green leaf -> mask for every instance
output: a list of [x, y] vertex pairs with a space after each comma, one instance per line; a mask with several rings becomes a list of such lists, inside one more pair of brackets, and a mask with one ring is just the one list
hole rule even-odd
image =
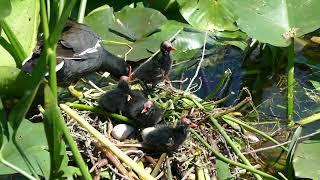
[[245, 32], [250, 36], [262, 42], [271, 44], [277, 46], [288, 46], [291, 42], [282, 36], [291, 29], [296, 38], [297, 37], [315, 30], [320, 27], [320, 13], [319, 9], [320, 5], [320, 0], [311, 0], [303, 2], [299, 0], [282, 1], [276, 0], [261, 1], [243, 0], [239, 1], [229, 0], [223, 0], [223, 4], [231, 10], [236, 17], [236, 21], [240, 29]]
[[[17, 131], [16, 138], [16, 145], [11, 138], [7, 144], [6, 142], [3, 146], [0, 153], [3, 158], [23, 170], [31, 174], [30, 165], [32, 166], [37, 174], [44, 177], [49, 178], [50, 168], [50, 161], [47, 141], [45, 136], [45, 132], [44, 128], [43, 123], [32, 123], [26, 119], [22, 121], [21, 125]], [[1, 163], [0, 164], [0, 174], [2, 175], [7, 174], [11, 174], [16, 173], [15, 171]], [[25, 156], [24, 156], [18, 151], [23, 151]]]
[[180, 6], [180, 12], [186, 21], [193, 26], [204, 30], [215, 30], [224, 31], [222, 30], [234, 31], [238, 29], [234, 23], [233, 17], [231, 11], [230, 13], [227, 9], [223, 7], [221, 1], [203, 0], [177, 0]]
[[220, 180], [227, 180], [234, 179], [231, 177], [233, 177], [230, 171], [229, 166], [228, 164], [223, 161], [222, 161], [218, 159], [217, 158], [216, 162], [217, 178]]
[[160, 41], [153, 38], [147, 37], [150, 35], [161, 27], [166, 21], [166, 17], [159, 12], [153, 9], [140, 7], [135, 8], [125, 7], [119, 12], [113, 13], [113, 9], [106, 5], [101, 7], [100, 7], [90, 13], [85, 17], [84, 22], [92, 28], [101, 36], [104, 41], [105, 47], [108, 51], [114, 54], [119, 55], [123, 58], [128, 51], [132, 48], [132, 51], [128, 55], [127, 59], [131, 61], [137, 61], [142, 59], [147, 58], [151, 55], [150, 50], [154, 52], [159, 49]]
[[319, 153], [320, 155], [320, 135], [317, 135], [299, 144], [295, 153], [293, 160], [293, 165], [296, 177], [299, 178], [314, 179], [318, 179], [320, 176], [320, 171], [319, 166], [320, 158]]
[[[12, 8], [11, 14], [5, 18], [6, 21], [11, 31], [15, 34], [16, 38], [21, 44], [25, 54], [29, 55], [32, 51], [36, 44], [37, 37], [37, 33], [39, 22], [39, 1], [31, 0], [11, 0]], [[1, 57], [0, 66], [16, 66], [14, 59], [11, 56], [3, 47], [0, 47], [0, 55]], [[1, 34], [4, 36], [4, 33]]]
[[8, 95], [16, 97], [20, 97], [23, 95], [25, 86], [30, 82], [31, 76], [28, 75], [23, 72], [22, 73], [20, 69], [14, 67], [2, 66], [0, 66], [0, 94], [4, 95]]
[[[10, 14], [11, 10], [11, 5], [10, 0], [0, 0], [0, 21], [4, 18]], [[0, 29], [1, 31], [1, 27]]]

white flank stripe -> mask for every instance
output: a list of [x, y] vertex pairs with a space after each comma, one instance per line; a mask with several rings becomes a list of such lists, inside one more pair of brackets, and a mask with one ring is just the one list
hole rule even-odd
[[79, 56], [82, 56], [86, 54], [97, 52], [99, 47], [102, 46], [100, 44], [101, 40], [98, 40], [95, 45], [96, 46], [87, 49], [80, 53]]

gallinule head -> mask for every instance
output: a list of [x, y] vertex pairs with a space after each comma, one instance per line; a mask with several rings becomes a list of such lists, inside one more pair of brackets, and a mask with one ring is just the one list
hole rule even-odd
[[191, 127], [191, 121], [189, 120], [183, 120], [186, 118], [182, 118], [181, 123], [174, 128], [166, 125], [160, 125], [152, 127], [145, 128], [141, 133], [141, 134], [143, 141], [143, 146], [147, 148], [156, 149], [160, 151], [173, 151], [177, 149], [185, 140], [187, 136], [188, 132], [188, 127]]
[[[98, 34], [92, 30], [92, 29], [85, 25], [69, 21], [68, 21], [65, 26], [58, 42], [57, 47], [56, 53], [57, 61], [57, 69], [56, 67], [58, 84], [61, 85], [66, 85], [76, 81], [80, 78], [92, 72], [99, 71], [99, 70], [108, 71], [112, 75], [118, 78], [124, 75], [130, 76], [131, 70], [130, 66], [122, 59], [118, 57], [113, 55], [107, 51], [102, 47], [102, 41]], [[37, 63], [39, 59], [43, 44], [40, 39], [38, 45], [30, 59], [25, 61], [27, 62], [21, 68], [26, 72], [31, 73], [34, 67]]]
[[113, 113], [122, 114], [125, 112], [127, 103], [131, 98], [130, 93], [131, 95], [131, 91], [129, 85], [127, 81], [130, 78], [126, 76], [122, 76], [119, 81], [118, 84], [117, 88], [109, 91], [100, 97], [99, 101], [99, 105], [104, 109], [109, 112]]
[[160, 53], [158, 54], [149, 61], [144, 64], [140, 67], [134, 72], [135, 77], [141, 80], [145, 83], [150, 84], [156, 84], [164, 80], [170, 71], [171, 70], [172, 62], [172, 58], [170, 54], [171, 50], [172, 51], [177, 49], [168, 41], [165, 41], [161, 43], [160, 48]]
[[127, 117], [131, 118], [136, 121], [138, 126], [143, 127], [149, 127], [154, 125], [160, 121], [162, 117], [163, 113], [163, 110], [157, 106], [151, 101], [144, 97], [142, 93], [138, 91], [131, 91], [131, 95], [130, 93], [131, 98], [127, 103], [125, 112]]

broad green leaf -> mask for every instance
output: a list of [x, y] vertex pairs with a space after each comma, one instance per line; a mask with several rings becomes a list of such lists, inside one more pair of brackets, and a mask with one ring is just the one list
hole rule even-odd
[[137, 61], [148, 57], [152, 54], [148, 51], [152, 51], [154, 52], [159, 49], [160, 41], [152, 38], [147, 37], [160, 28], [166, 21], [166, 17], [159, 12], [153, 9], [140, 7], [135, 8], [131, 8], [126, 6], [121, 11], [113, 13], [113, 9], [106, 5], [95, 10], [90, 13], [85, 17], [84, 22], [96, 31], [102, 38], [104, 40], [105, 48], [112, 53], [120, 56], [124, 59], [125, 54], [132, 48], [131, 52], [128, 54], [127, 59], [131, 61]]
[[294, 177], [293, 175], [294, 173], [293, 163], [294, 153], [295, 152], [298, 141], [298, 139], [300, 136], [302, 131], [302, 127], [298, 127], [295, 131], [292, 137], [291, 142], [289, 145], [286, 163], [286, 170], [287, 174], [290, 179]]
[[316, 135], [310, 139], [303, 142], [299, 144], [295, 153], [293, 160], [293, 165], [295, 173], [296, 178], [318, 179], [320, 176], [320, 170], [319, 166], [320, 158], [319, 153], [320, 155], [320, 136]]
[[[6, 160], [27, 172], [31, 175], [30, 167], [28, 164], [29, 162], [33, 168], [38, 175], [45, 177], [48, 179], [50, 171], [50, 161], [47, 141], [45, 136], [45, 132], [44, 128], [43, 123], [33, 123], [26, 119], [22, 121], [21, 125], [18, 130], [16, 136], [16, 142], [18, 146], [16, 146], [14, 142], [11, 140], [3, 145], [3, 147], [0, 152], [2, 157]], [[0, 164], [0, 174], [2, 175], [7, 174], [11, 174], [16, 173], [15, 171], [1, 163]], [[19, 152], [21, 149], [24, 153], [25, 157]], [[26, 160], [30, 161], [27, 163]]]
[[[205, 30], [215, 30], [224, 31], [222, 30], [234, 31], [238, 29], [234, 23], [233, 17], [231, 12], [227, 9], [223, 7], [221, 1], [203, 0], [177, 0], [180, 6], [180, 11], [185, 20], [190, 24], [195, 27], [198, 28]], [[236, 7], [238, 6], [233, 6]]]
[[[11, 0], [12, 10], [10, 15], [5, 18], [5, 19], [12, 31], [13, 31], [24, 50], [27, 55], [31, 54], [32, 51], [36, 44], [37, 37], [37, 33], [39, 22], [39, 1], [35, 0]], [[15, 61], [7, 51], [0, 46], [0, 55], [1, 57], [0, 66], [16, 66]], [[2, 31], [1, 35], [4, 36], [4, 34]], [[0, 11], [1, 13], [1, 8]]]
[[218, 159], [217, 158], [216, 162], [217, 178], [220, 180], [229, 180], [234, 179], [230, 171], [229, 165], [226, 163]]
[[267, 0], [269, 1], [261, 0], [243, 0], [239, 1], [229, 0], [223, 0], [223, 4], [231, 10], [236, 17], [236, 21], [240, 29], [245, 32], [250, 36], [262, 42], [271, 44], [277, 46], [288, 46], [291, 42], [286, 38], [283, 37], [284, 33], [289, 32], [296, 37], [300, 36], [315, 30], [320, 27], [320, 13], [319, 9], [320, 5], [320, 0], [310, 0], [306, 1], [294, 0]]
[[10, 14], [11, 10], [11, 5], [10, 0], [0, 0], [0, 21], [4, 18]]
[[23, 72], [22, 73], [20, 69], [14, 67], [2, 66], [0, 66], [0, 94], [3, 95], [8, 95], [16, 97], [20, 97], [23, 95], [25, 86], [30, 82], [31, 76], [28, 75]]

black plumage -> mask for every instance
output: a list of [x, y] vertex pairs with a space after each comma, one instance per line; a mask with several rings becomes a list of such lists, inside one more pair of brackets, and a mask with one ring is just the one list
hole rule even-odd
[[153, 102], [144, 97], [142, 93], [138, 91], [130, 89], [128, 82], [124, 80], [120, 80], [116, 89], [109, 91], [102, 96], [99, 100], [99, 105], [103, 108], [109, 112], [114, 113], [118, 113], [128, 117], [136, 121], [137, 122], [137, 126], [142, 127], [147, 127], [152, 126], [159, 122], [161, 119], [163, 112], [160, 108], [156, 106]]
[[126, 109], [126, 116], [127, 116], [133, 119], [137, 122], [138, 122], [138, 126], [143, 127], [149, 127], [154, 125], [158, 123], [161, 119], [163, 114], [163, 110], [157, 106], [151, 101], [144, 97], [142, 93], [138, 91], [132, 91], [130, 95], [132, 96], [131, 100], [127, 102]]
[[170, 54], [171, 50], [176, 50], [175, 46], [174, 48], [171, 43], [167, 41], [165, 41], [161, 43], [160, 48], [160, 53], [159, 53], [149, 61], [144, 64], [139, 68], [138, 68], [134, 74], [135, 77], [141, 80], [145, 83], [148, 84], [152, 84], [154, 85], [164, 80], [170, 72], [172, 64], [172, 58]]
[[188, 132], [186, 126], [182, 124], [181, 124], [176, 127], [175, 128], [164, 125], [160, 125], [155, 127], [151, 127], [147, 128], [142, 131], [142, 135], [143, 143], [142, 141], [143, 146], [148, 148], [160, 150], [158, 151], [173, 151], [177, 149], [185, 140], [187, 137]]
[[128, 83], [124, 80], [120, 80], [116, 89], [112, 90], [111, 90], [103, 95], [101, 97], [99, 100], [99, 105], [103, 108], [109, 112], [114, 113], [122, 114], [126, 109], [126, 105], [129, 100], [131, 91]]
[[[58, 84], [65, 85], [76, 81], [80, 78], [93, 72], [101, 70], [107, 71], [112, 75], [118, 78], [124, 75], [128, 76], [131, 70], [129, 65], [122, 59], [118, 57], [113, 55], [104, 49], [102, 45], [102, 41], [100, 37], [92, 29], [85, 25], [69, 21], [68, 21], [65, 26], [58, 42], [56, 51], [57, 55], [57, 67], [60, 67], [57, 69], [57, 76]], [[22, 70], [30, 73], [36, 64], [39, 59], [42, 48], [42, 40], [40, 39], [37, 47], [34, 51], [34, 53], [31, 58], [22, 66]]]
[[152, 149], [156, 149], [159, 151], [164, 152], [168, 152], [176, 150], [186, 139], [188, 134], [188, 128], [192, 128], [196, 126], [191, 120], [185, 117], [182, 117], [181, 122], [175, 127], [171, 127], [167, 125], [157, 125], [153, 127], [149, 127], [144, 129], [141, 133], [141, 134], [143, 141], [142, 143], [144, 147]]

